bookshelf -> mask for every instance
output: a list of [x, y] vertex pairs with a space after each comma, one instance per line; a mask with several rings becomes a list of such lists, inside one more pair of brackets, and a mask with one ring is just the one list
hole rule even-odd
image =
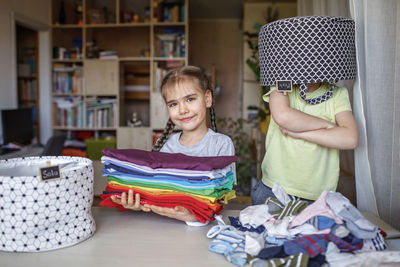
[[40, 132], [39, 91], [38, 68], [38, 32], [17, 24], [17, 66], [18, 108], [32, 108], [33, 113], [34, 131], [34, 136], [40, 143]]
[[188, 0], [55, 0], [51, 0], [50, 15], [52, 29], [53, 65], [53, 130], [65, 132], [73, 136], [78, 132], [86, 132], [85, 137], [106, 135], [116, 137], [117, 148], [130, 148], [151, 149], [153, 140], [152, 136], [163, 129], [168, 118], [168, 113], [159, 90], [160, 79], [166, 70], [188, 64]]

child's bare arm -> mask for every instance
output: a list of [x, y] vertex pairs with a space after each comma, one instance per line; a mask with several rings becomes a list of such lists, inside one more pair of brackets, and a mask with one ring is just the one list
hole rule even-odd
[[325, 120], [305, 113], [290, 107], [289, 100], [288, 96], [276, 91], [272, 91], [270, 95], [270, 99], [269, 104], [272, 116], [275, 122], [281, 127], [293, 132], [300, 132], [321, 129], [333, 128], [335, 124]]
[[310, 131], [302, 132], [294, 132], [286, 130], [281, 127], [282, 133], [283, 133], [292, 137], [301, 139], [318, 144], [324, 146], [332, 148], [345, 150], [348, 149], [355, 149], [358, 144], [358, 129], [357, 124], [353, 115], [351, 111], [344, 111], [336, 114], [336, 118], [337, 126], [333, 128], [327, 129], [322, 129]]
[[174, 208], [158, 207], [160, 206], [158, 206], [151, 205], [149, 206], [153, 212], [163, 216], [165, 216], [179, 220], [183, 221], [196, 222], [198, 221], [194, 215], [187, 209], [181, 206], [177, 206]]

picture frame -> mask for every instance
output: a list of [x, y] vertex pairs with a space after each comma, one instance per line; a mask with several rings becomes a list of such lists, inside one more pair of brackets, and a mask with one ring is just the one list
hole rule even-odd
[[103, 12], [102, 12], [98, 9], [89, 9], [88, 12], [88, 20], [89, 24], [100, 24], [104, 23], [104, 16]]

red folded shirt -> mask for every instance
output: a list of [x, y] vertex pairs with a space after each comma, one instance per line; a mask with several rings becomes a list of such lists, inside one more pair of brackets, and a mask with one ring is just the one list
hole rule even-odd
[[[177, 196], [182, 197], [188, 197], [194, 200], [194, 201], [198, 201], [206, 205], [215, 212], [221, 212], [219, 211], [223, 209], [223, 204], [216, 202], [212, 203], [212, 202], [206, 199], [197, 198], [177, 191], [168, 193], [169, 194], [156, 194], [138, 188], [134, 186], [131, 186], [127, 187], [127, 186], [110, 183], [108, 183], [108, 189], [113, 189], [110, 191], [125, 191], [131, 189], [136, 193], [138, 193], [141, 195], [146, 195], [146, 194], [155, 198], [166, 197], [173, 197]], [[206, 207], [204, 206], [202, 205], [202, 207]]]
[[[207, 221], [214, 221], [214, 214], [220, 214], [223, 209], [222, 205], [216, 207], [216, 212], [212, 209], [206, 204], [191, 197], [182, 195], [168, 196], [154, 196], [144, 192], [140, 192], [134, 188], [134, 193], [139, 192], [141, 199], [141, 204], [145, 204], [154, 205], [162, 207], [173, 208], [176, 206], [181, 206], [187, 208], [196, 217], [199, 222], [204, 223]], [[126, 210], [123, 206], [113, 202], [111, 199], [111, 195], [121, 195], [121, 193], [115, 191], [120, 191], [128, 193], [129, 189], [118, 186], [112, 185], [108, 184], [105, 190], [111, 193], [101, 194], [100, 196], [102, 200], [100, 205], [106, 207], [117, 207], [121, 211]]]

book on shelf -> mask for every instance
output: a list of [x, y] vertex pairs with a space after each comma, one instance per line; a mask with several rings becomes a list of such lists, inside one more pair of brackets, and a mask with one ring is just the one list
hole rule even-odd
[[53, 64], [53, 93], [58, 94], [81, 94], [83, 90], [83, 70], [82, 66], [75, 65], [69, 66], [62, 64]]
[[186, 44], [185, 35], [183, 31], [171, 31], [164, 33], [160, 34], [156, 34], [155, 50], [158, 57], [166, 57], [170, 58], [177, 57], [185, 57]]
[[115, 127], [116, 123], [117, 101], [116, 99], [111, 99], [107, 98], [103, 99], [96, 98], [92, 98], [87, 100], [86, 105], [86, 120], [88, 128], [106, 128]]
[[36, 81], [35, 79], [29, 80], [23, 79], [19, 79], [18, 82], [19, 93], [19, 97], [21, 101], [35, 101], [37, 98], [37, 88]]
[[54, 97], [53, 100], [53, 110], [56, 110], [53, 114], [53, 125], [61, 127], [73, 127], [80, 128], [84, 127], [84, 103], [80, 97]]
[[154, 91], [156, 92], [160, 92], [160, 88], [162, 80], [166, 73], [170, 70], [176, 68], [183, 67], [185, 64], [186, 63], [182, 60], [168, 60], [165, 62], [165, 66], [158, 66], [160, 65], [156, 62], [154, 62], [154, 66], [155, 72], [153, 84], [154, 84]]
[[185, 17], [185, 5], [181, 2], [177, 1], [175, 2], [159, 1], [155, 1], [154, 6], [154, 17], [157, 23], [158, 22], [184, 22], [186, 18]]

